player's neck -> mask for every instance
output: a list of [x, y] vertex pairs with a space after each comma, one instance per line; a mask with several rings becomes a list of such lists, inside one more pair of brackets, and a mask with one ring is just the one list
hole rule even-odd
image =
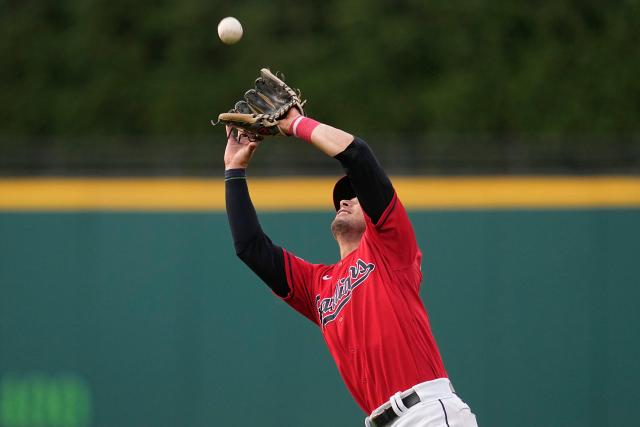
[[361, 236], [360, 234], [357, 238], [344, 236], [337, 237], [337, 241], [339, 246], [340, 252], [340, 258], [343, 259], [356, 249], [360, 245]]

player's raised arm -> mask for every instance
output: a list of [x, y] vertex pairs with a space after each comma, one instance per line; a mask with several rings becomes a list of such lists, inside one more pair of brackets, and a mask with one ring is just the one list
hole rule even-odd
[[[303, 116], [297, 110], [293, 110], [288, 113], [287, 117], [280, 122], [280, 126], [287, 135], [292, 135], [311, 143], [326, 154], [340, 161], [350, 181], [344, 185], [353, 187], [353, 191], [363, 209], [376, 225], [393, 199], [394, 191], [391, 182], [366, 142], [344, 131]], [[348, 196], [350, 191], [345, 191], [345, 197], [352, 198]]]
[[224, 156], [225, 170], [225, 189], [226, 209], [236, 253], [241, 260], [246, 264], [279, 296], [284, 297], [289, 293], [285, 272], [284, 254], [281, 248], [273, 244], [269, 238], [263, 231], [259, 223], [255, 209], [249, 195], [248, 187], [246, 181], [246, 169], [259, 143], [250, 140], [247, 136], [241, 133], [236, 137], [229, 126], [227, 129], [227, 143]]

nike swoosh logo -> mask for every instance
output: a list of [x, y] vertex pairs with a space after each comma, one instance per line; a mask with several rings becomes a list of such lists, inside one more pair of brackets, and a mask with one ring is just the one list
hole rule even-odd
[[330, 280], [332, 276], [328, 275], [324, 275], [322, 278], [324, 280]]

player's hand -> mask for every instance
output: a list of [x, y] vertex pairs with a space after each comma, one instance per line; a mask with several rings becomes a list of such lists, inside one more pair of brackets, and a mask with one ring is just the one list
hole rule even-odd
[[289, 129], [294, 120], [302, 114], [295, 107], [290, 109], [285, 117], [279, 121], [278, 126], [281, 132], [285, 135], [290, 136]]
[[248, 136], [240, 130], [236, 136], [233, 128], [229, 126], [226, 126], [227, 143], [224, 155], [224, 159], [225, 169], [239, 169], [237, 168], [247, 169], [254, 152], [258, 145], [258, 141], [250, 140]]

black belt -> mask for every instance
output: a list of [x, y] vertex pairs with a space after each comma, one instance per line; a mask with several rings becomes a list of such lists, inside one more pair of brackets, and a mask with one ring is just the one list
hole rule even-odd
[[[385, 410], [380, 414], [370, 418], [371, 426], [376, 427], [384, 427], [389, 425], [399, 417], [395, 412], [391, 406]], [[419, 403], [420, 403], [420, 398], [415, 391], [401, 399], [405, 407], [409, 408]]]

